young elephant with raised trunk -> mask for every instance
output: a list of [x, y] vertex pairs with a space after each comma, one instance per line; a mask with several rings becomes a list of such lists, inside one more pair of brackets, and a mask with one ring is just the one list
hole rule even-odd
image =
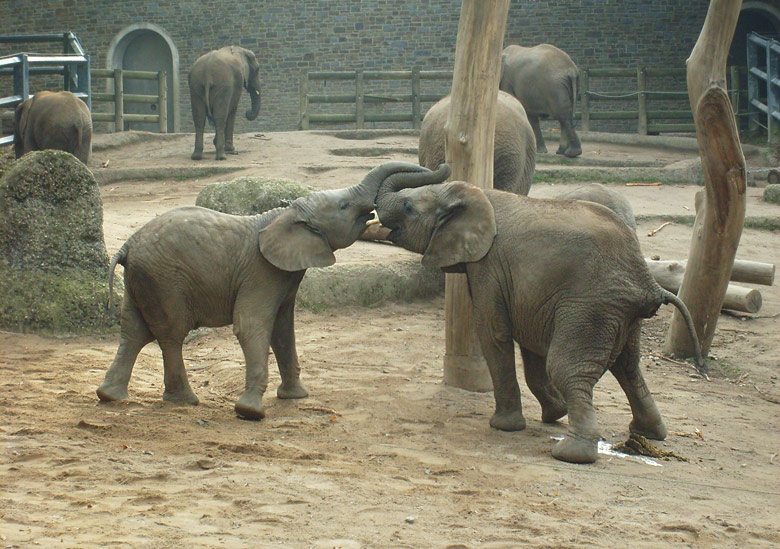
[[608, 369], [615, 375], [629, 400], [633, 415], [629, 430], [652, 439], [665, 439], [667, 430], [639, 369], [641, 319], [653, 316], [662, 304], [673, 303], [685, 316], [694, 341], [696, 337], [687, 309], [678, 298], [660, 287], [649, 273], [633, 231], [615, 213], [600, 205], [582, 201], [534, 199], [493, 189], [483, 190], [461, 181], [422, 186], [398, 173], [384, 181], [377, 196], [377, 213], [382, 224], [392, 230], [388, 239], [405, 248], [423, 255], [422, 263], [451, 272], [466, 272], [473, 301], [474, 323], [493, 382], [496, 410], [489, 423], [498, 430], [513, 431], [525, 429], [515, 368], [514, 341], [520, 345], [527, 384], [542, 406], [542, 420], [551, 423], [569, 413], [569, 432], [553, 449], [553, 456], [567, 462], [588, 463], [596, 460], [599, 431], [592, 400], [594, 385]]
[[393, 162], [375, 168], [358, 185], [343, 189], [318, 192], [295, 200], [291, 205], [254, 216], [233, 216], [198, 207], [179, 208], [155, 218], [131, 236], [111, 261], [109, 288], [117, 262], [124, 266], [125, 291], [121, 313], [121, 332], [119, 349], [97, 393], [102, 401], [125, 400], [131, 372], [138, 354], [147, 343], [157, 340], [163, 355], [165, 400], [195, 404], [199, 402], [188, 382], [182, 356], [182, 344], [189, 331], [200, 326], [216, 327], [232, 324], [246, 359], [246, 387], [235, 408], [239, 416], [260, 420], [264, 415], [262, 400], [268, 381], [267, 363], [270, 345], [274, 352], [282, 379], [277, 392], [278, 398], [302, 398], [308, 395], [300, 380], [294, 330], [294, 304], [297, 290], [307, 268], [328, 266], [336, 262], [332, 251], [352, 245], [371, 219], [377, 190], [385, 177], [402, 172], [412, 172], [421, 182], [440, 183], [433, 172], [412, 164]]

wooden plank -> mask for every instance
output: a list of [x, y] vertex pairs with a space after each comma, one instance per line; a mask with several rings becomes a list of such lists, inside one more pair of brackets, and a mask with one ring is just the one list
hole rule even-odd
[[645, 69], [639, 67], [636, 72], [637, 86], [638, 96], [637, 94], [638, 106], [638, 131], [639, 135], [647, 135], [648, 129], [648, 120], [646, 99], [645, 90], [646, 85], [645, 76]]
[[300, 99], [299, 108], [299, 114], [300, 120], [299, 125], [301, 130], [309, 130], [309, 102], [308, 87], [309, 77], [306, 71], [302, 72], [299, 87], [299, 95]]
[[359, 70], [356, 77], [356, 94], [355, 111], [356, 125], [357, 129], [363, 129], [365, 125], [365, 121], [364, 117], [365, 113], [364, 108], [364, 72]]
[[114, 127], [115, 125], [115, 132], [119, 132], [124, 131], [123, 108], [123, 73], [122, 69], [114, 69], [114, 92], [115, 114]]
[[415, 67], [412, 72], [412, 123], [413, 129], [420, 129], [421, 123], [421, 111], [420, 88], [420, 71], [418, 67]]
[[167, 119], [167, 75], [165, 71], [160, 71], [158, 74], [158, 103], [159, 133], [167, 133], [168, 128]]

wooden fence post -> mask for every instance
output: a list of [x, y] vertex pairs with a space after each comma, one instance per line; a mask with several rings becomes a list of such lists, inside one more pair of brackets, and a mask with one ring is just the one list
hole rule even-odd
[[[463, 0], [462, 4], [456, 45], [450, 113], [448, 118], [445, 146], [445, 157], [452, 166], [452, 180], [466, 181], [480, 187], [492, 188], [495, 116], [500, 68], [500, 58], [510, 0]], [[474, 330], [470, 296], [466, 276], [462, 274], [447, 274], [445, 296], [445, 328], [446, 350], [444, 361], [444, 384], [472, 391], [489, 391], [493, 386]]]
[[123, 73], [122, 69], [114, 69], [114, 92], [115, 114], [114, 120], [115, 128], [115, 132], [119, 132], [124, 131], [123, 110]]
[[421, 90], [420, 71], [419, 67], [414, 67], [412, 70], [412, 123], [413, 129], [420, 129], [421, 125], [421, 103], [420, 98]]
[[364, 109], [364, 75], [362, 70], [356, 70], [356, 125], [357, 129], [364, 129], [364, 120], [365, 116]]
[[580, 78], [581, 110], [582, 109], [581, 119], [582, 123], [582, 131], [590, 131], [590, 112], [589, 89], [589, 70], [586, 68], [581, 71]]
[[647, 135], [647, 128], [648, 122], [646, 98], [646, 74], [644, 66], [637, 69], [638, 113], [638, 131], [639, 135]]
[[159, 133], [167, 133], [168, 128], [167, 119], [167, 76], [165, 71], [160, 71], [158, 74], [158, 101]]
[[301, 75], [299, 90], [300, 94], [299, 112], [300, 124], [300, 130], [309, 130], [308, 97], [308, 73], [304, 70]]
[[740, 86], [739, 66], [733, 65], [729, 67], [730, 84], [727, 89], [730, 91], [730, 98], [732, 106], [732, 110], [734, 111], [735, 115], [739, 115]]

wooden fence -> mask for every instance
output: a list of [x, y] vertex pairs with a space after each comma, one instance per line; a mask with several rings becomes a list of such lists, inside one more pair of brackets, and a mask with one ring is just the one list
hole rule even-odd
[[[113, 122], [115, 131], [124, 131], [124, 121], [131, 122], [158, 123], [159, 133], [167, 133], [167, 84], [165, 71], [156, 72], [115, 69], [92, 69], [92, 78], [106, 78], [113, 79], [113, 93], [92, 93], [92, 102], [114, 102], [114, 113], [106, 113], [92, 112], [92, 121]], [[127, 79], [157, 80], [158, 86], [158, 95], [127, 94], [123, 93], [124, 83]], [[124, 112], [124, 103], [148, 103], [157, 104], [158, 111], [156, 115], [130, 114]]]
[[[302, 74], [300, 85], [299, 129], [306, 130], [313, 124], [355, 124], [358, 129], [364, 128], [366, 122], [410, 122], [413, 128], [419, 128], [422, 118], [421, 103], [437, 101], [446, 94], [421, 94], [421, 82], [425, 80], [452, 80], [452, 71], [424, 71], [416, 69], [411, 71], [367, 71], [311, 72]], [[666, 132], [695, 132], [693, 116], [689, 106], [685, 68], [642, 68], [635, 69], [625, 68], [606, 69], [600, 68], [580, 70], [580, 95], [575, 118], [581, 121], [581, 130], [588, 131], [593, 120], [636, 120], [638, 133], [642, 135]], [[370, 80], [410, 80], [410, 94], [381, 95], [365, 93], [365, 82]], [[310, 94], [311, 82], [329, 80], [355, 81], [354, 94]], [[365, 113], [365, 103], [380, 105], [386, 103], [408, 103], [411, 107], [409, 113]], [[312, 111], [311, 105], [354, 104], [354, 112], [337, 114]], [[739, 72], [737, 67], [730, 67], [730, 91], [734, 110], [738, 113], [739, 99]], [[601, 101], [634, 103], [635, 108], [616, 110], [600, 110], [593, 107]], [[646, 84], [649, 78], [674, 79], [677, 89], [652, 89]], [[622, 91], [593, 89], [593, 79], [614, 78], [619, 80], [611, 88], [619, 87]], [[652, 101], [653, 106], [658, 101], [676, 101], [685, 105], [675, 109], [650, 109], [647, 104]]]

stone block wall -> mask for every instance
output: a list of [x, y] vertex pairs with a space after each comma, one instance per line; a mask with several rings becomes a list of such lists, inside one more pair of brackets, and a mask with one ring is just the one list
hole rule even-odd
[[[460, 7], [460, 0], [434, 0], [411, 2], [388, 0], [261, 0], [240, 2], [236, 0], [171, 0], [110, 2], [106, 0], [5, 0], [0, 3], [0, 17], [5, 35], [73, 31], [81, 40], [95, 68], [105, 68], [107, 50], [112, 39], [130, 24], [151, 23], [165, 30], [177, 48], [180, 62], [180, 130], [192, 131], [187, 72], [196, 58], [209, 50], [235, 43], [256, 52], [262, 68], [262, 105], [260, 117], [251, 123], [242, 116], [250, 101], [244, 96], [236, 123], [236, 132], [295, 130], [298, 120], [300, 74], [310, 70], [406, 70], [416, 67], [429, 70], [452, 70]], [[553, 43], [568, 52], [579, 65], [592, 67], [683, 66], [700, 31], [708, 6], [707, 0], [636, 0], [632, 2], [613, 0], [527, 0], [511, 2], [505, 43], [533, 44], [543, 42]], [[0, 93], [5, 94], [10, 78], [0, 76]], [[15, 48], [0, 45], [0, 55], [16, 52]]]

